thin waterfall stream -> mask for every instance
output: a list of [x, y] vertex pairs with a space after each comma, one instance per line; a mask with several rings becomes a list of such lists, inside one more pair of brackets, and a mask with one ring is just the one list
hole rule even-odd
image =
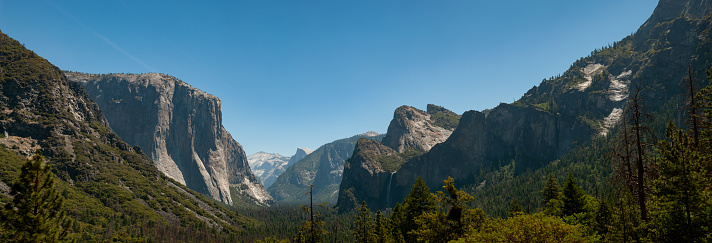
[[389, 179], [389, 183], [387, 191], [387, 203], [386, 205], [387, 207], [390, 206], [391, 189], [392, 185], [392, 179], [393, 175], [397, 172], [391, 172], [390, 178]]

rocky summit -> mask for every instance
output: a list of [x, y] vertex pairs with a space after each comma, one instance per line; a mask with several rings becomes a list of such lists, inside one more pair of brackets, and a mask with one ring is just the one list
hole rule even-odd
[[452, 133], [458, 121], [460, 116], [444, 108], [429, 103], [427, 112], [408, 106], [402, 106], [396, 109], [392, 120], [388, 128], [387, 134], [383, 140], [383, 144], [394, 149], [400, 153], [413, 149], [423, 151], [429, 151], [434, 145], [445, 141]]
[[128, 143], [139, 147], [152, 159], [159, 170], [168, 176], [194, 190], [208, 195], [227, 204], [233, 204], [232, 191], [248, 195], [258, 204], [265, 205], [274, 201], [251, 171], [244, 150], [222, 126], [221, 102], [218, 98], [199, 90], [172, 76], [157, 73], [139, 74], [116, 74], [98, 75], [70, 72], [64, 72], [69, 80], [79, 83], [102, 110], [111, 128]]
[[258, 152], [249, 156], [248, 157], [248, 162], [253, 172], [262, 182], [265, 187], [271, 186], [276, 180], [286, 169], [312, 152], [309, 148], [298, 148], [294, 156], [288, 157], [281, 156], [280, 154], [274, 154], [263, 152]]

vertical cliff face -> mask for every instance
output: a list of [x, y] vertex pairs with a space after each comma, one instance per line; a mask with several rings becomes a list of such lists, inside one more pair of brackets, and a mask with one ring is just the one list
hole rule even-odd
[[[0, 31], [0, 135], [0, 152], [2, 156], [0, 167], [0, 199], [7, 203], [7, 191], [19, 172], [25, 157], [32, 156], [36, 150], [40, 150], [56, 176], [55, 184], [64, 197], [68, 217], [83, 225], [72, 230], [87, 241], [100, 241], [107, 238], [119, 238], [130, 235], [132, 239], [143, 241], [160, 241], [160, 237], [148, 233], [136, 235], [136, 228], [113, 223], [109, 231], [104, 223], [119, 218], [132, 222], [140, 221], [160, 231], [167, 229], [184, 232], [185, 234], [208, 233], [212, 239], [220, 239], [218, 234], [233, 235], [239, 232], [246, 219], [181, 185], [177, 185], [157, 169], [151, 159], [128, 144], [107, 127], [108, 123], [97, 104], [93, 102], [80, 85], [67, 79], [61, 70]], [[192, 226], [199, 224], [215, 229], [199, 232]]]
[[438, 106], [429, 104], [426, 112], [410, 106], [402, 106], [396, 109], [386, 135], [381, 142], [364, 139], [360, 139], [356, 145], [352, 156], [345, 162], [343, 176], [339, 189], [339, 194], [337, 205], [341, 211], [347, 211], [359, 205], [360, 201], [365, 201], [370, 207], [379, 209], [391, 206], [396, 202], [392, 196], [392, 190], [396, 185], [394, 178], [402, 165], [413, 158], [426, 152], [438, 144], [444, 142], [450, 137], [460, 120], [460, 115]]
[[168, 75], [154, 73], [137, 75], [129, 74], [95, 75], [68, 72], [66, 74], [69, 79], [82, 85], [103, 111], [112, 129], [129, 143], [140, 147], [155, 163], [157, 168], [166, 175], [194, 190], [208, 195], [227, 204], [233, 204], [230, 188], [249, 195], [259, 204], [268, 204], [273, 200], [253, 174], [248, 164], [246, 156], [242, 148], [222, 126], [222, 119], [219, 99]]
[[[412, 158], [402, 164], [388, 181], [392, 186], [353, 186], [352, 196], [358, 200], [377, 198], [387, 187], [391, 192], [390, 197], [392, 202], [400, 201], [405, 197], [416, 178], [422, 176], [429, 188], [439, 188], [448, 176], [464, 181], [480, 182], [485, 178], [478, 178], [482, 169], [495, 170], [506, 165], [513, 167], [515, 175], [527, 170], [535, 170], [565, 154], [575, 146], [586, 143], [594, 137], [607, 137], [621, 118], [627, 101], [636, 84], [643, 88], [641, 93], [649, 109], [661, 109], [664, 105], [675, 104], [681, 91], [680, 83], [686, 77], [689, 65], [697, 70], [694, 75], [696, 80], [706, 80], [704, 69], [711, 65], [712, 55], [712, 1], [704, 0], [672, 1], [661, 0], [651, 17], [636, 33], [573, 63], [569, 69], [560, 76], [544, 80], [540, 85], [532, 88], [517, 101], [511, 104], [502, 104], [486, 112], [470, 111], [464, 113], [457, 127], [447, 140], [434, 146], [426, 153]], [[406, 132], [392, 131], [389, 126], [389, 137], [393, 134], [411, 139], [384, 139], [384, 144], [400, 151], [400, 144], [416, 145], [425, 143], [414, 136], [402, 136]], [[356, 185], [350, 178], [361, 178], [371, 172], [360, 168], [361, 176], [346, 176], [352, 173], [346, 169], [343, 184]], [[395, 116], [390, 126], [408, 127], [406, 120]], [[374, 180], [383, 181], [379, 176], [372, 176]], [[416, 117], [404, 112], [404, 117]], [[372, 205], [385, 205], [375, 201]]]

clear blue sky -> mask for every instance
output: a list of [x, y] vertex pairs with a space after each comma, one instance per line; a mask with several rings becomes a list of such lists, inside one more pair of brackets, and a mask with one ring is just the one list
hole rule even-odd
[[424, 109], [427, 103], [439, 104], [458, 113], [491, 108], [502, 102], [511, 102], [543, 79], [564, 72], [574, 60], [589, 54], [592, 50], [621, 39], [635, 31], [650, 15], [658, 1], [651, 0], [549, 1], [493, 0], [404, 0], [244, 1], [179, 1], [87, 0], [80, 1], [0, 0], [0, 30], [21, 42], [62, 69], [92, 73], [135, 73], [158, 72], [172, 75], [221, 99], [224, 125], [249, 154], [259, 151], [274, 152], [290, 157], [297, 147], [315, 149], [325, 143], [369, 131], [385, 132], [395, 109], [404, 104]]

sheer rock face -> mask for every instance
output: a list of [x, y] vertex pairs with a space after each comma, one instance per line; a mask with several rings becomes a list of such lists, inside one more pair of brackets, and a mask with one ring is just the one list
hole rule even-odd
[[268, 204], [273, 200], [253, 174], [249, 166], [243, 149], [222, 126], [221, 104], [219, 99], [193, 87], [169, 75], [153, 73], [136, 75], [127, 74], [95, 75], [69, 72], [65, 72], [67, 77], [83, 86], [87, 93], [99, 105], [107, 119], [111, 128], [128, 143], [140, 147], [154, 162], [159, 170], [168, 176], [194, 190], [210, 196], [227, 204], [233, 204], [230, 186], [251, 196], [259, 204]]
[[343, 178], [340, 187], [340, 191], [337, 206], [343, 212], [357, 207], [363, 201], [372, 208], [385, 208], [391, 205], [390, 194], [391, 184], [394, 173], [386, 171], [378, 160], [382, 156], [394, 156], [399, 153], [393, 149], [373, 140], [365, 139], [359, 139], [354, 149], [353, 155], [345, 161]]
[[409, 149], [414, 149], [422, 151], [429, 151], [434, 145], [445, 141], [451, 135], [454, 128], [450, 129], [436, 125], [429, 113], [410, 106], [401, 106], [395, 110], [393, 118], [388, 128], [387, 135], [383, 140], [383, 144], [395, 150], [400, 153], [407, 151]]
[[[512, 104], [501, 104], [491, 110], [465, 112], [455, 130], [446, 141], [435, 145], [425, 154], [413, 158], [403, 164], [386, 183], [394, 185], [390, 189], [391, 206], [406, 196], [418, 176], [422, 177], [431, 189], [437, 190], [448, 176], [471, 183], [480, 183], [486, 178], [478, 178], [478, 171], [482, 168], [513, 164], [515, 175], [529, 169], [535, 170], [567, 153], [574, 146], [587, 143], [594, 137], [608, 136], [610, 131], [622, 118], [623, 109], [636, 84], [643, 88], [641, 93], [648, 107], [661, 107], [672, 102], [679, 102], [680, 84], [687, 76], [688, 67], [692, 66], [696, 70], [693, 79], [701, 82], [706, 80], [704, 68], [712, 65], [712, 17], [708, 14], [712, 9], [712, 0], [689, 0], [685, 1], [661, 0], [650, 19], [634, 34], [601, 51], [594, 51], [591, 56], [578, 60], [561, 76], [545, 80], [539, 85], [532, 88], [519, 100]], [[358, 203], [364, 199], [375, 198], [383, 192], [385, 185], [352, 192]], [[384, 139], [384, 145], [398, 149], [401, 144], [420, 144], [408, 139]], [[396, 116], [390, 125], [408, 124], [396, 119], [407, 120]], [[392, 132], [389, 126], [388, 136], [402, 137], [396, 129]], [[353, 183], [345, 170], [344, 184]], [[362, 175], [368, 175], [368, 170], [361, 170]], [[369, 203], [369, 205], [384, 205], [381, 203]]]
[[[360, 139], [356, 145], [353, 154], [345, 163], [343, 177], [340, 186], [337, 205], [342, 212], [350, 210], [364, 201], [373, 208], [381, 209], [392, 206], [396, 201], [391, 199], [395, 183], [396, 172], [385, 169], [379, 160], [396, 160], [403, 159], [398, 156], [405, 152], [412, 153], [416, 150], [420, 153], [430, 151], [435, 145], [448, 140], [460, 119], [460, 116], [442, 107], [429, 104], [426, 112], [410, 106], [402, 106], [396, 109], [386, 135], [381, 142], [365, 139]], [[433, 168], [422, 168], [427, 170]]]

